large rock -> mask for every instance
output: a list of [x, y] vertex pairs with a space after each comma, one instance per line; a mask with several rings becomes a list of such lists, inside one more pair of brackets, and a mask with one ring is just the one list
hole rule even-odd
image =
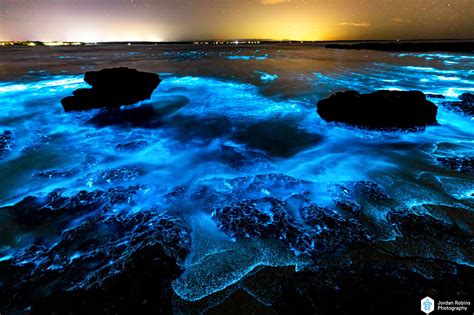
[[61, 102], [66, 111], [78, 111], [104, 107], [111, 108], [117, 108], [123, 105], [131, 105], [143, 100], [150, 98], [152, 93], [161, 81], [157, 74], [138, 71], [139, 70], [121, 67], [117, 68], [104, 69], [99, 71], [85, 72], [84, 81], [93, 87], [89, 89], [79, 89], [73, 92], [73, 96], [66, 97]]
[[427, 100], [425, 95], [419, 91], [396, 91], [381, 90], [368, 94], [361, 94], [355, 91], [338, 92], [325, 99], [318, 102], [317, 109], [318, 114], [325, 120], [331, 122], [340, 122], [352, 125], [377, 129], [386, 129], [413, 128], [436, 124], [437, 108], [433, 103]]

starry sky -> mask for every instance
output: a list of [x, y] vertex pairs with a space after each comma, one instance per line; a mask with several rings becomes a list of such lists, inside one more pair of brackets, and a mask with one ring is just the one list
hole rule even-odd
[[217, 39], [323, 40], [406, 39], [474, 39], [474, 0], [23, 0], [0, 0], [0, 40], [82, 41], [90, 42], [103, 41], [173, 41]]

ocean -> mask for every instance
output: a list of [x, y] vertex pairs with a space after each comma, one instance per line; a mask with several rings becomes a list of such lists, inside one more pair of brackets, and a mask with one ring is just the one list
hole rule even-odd
[[[103, 267], [104, 262], [82, 265], [78, 262], [90, 256], [95, 247], [73, 246], [61, 251], [55, 247], [64, 240], [65, 231], [76, 228], [100, 212], [104, 221], [132, 216], [152, 210], [153, 215], [177, 217], [190, 228], [190, 250], [179, 264], [182, 269], [169, 283], [175, 312], [210, 309], [242, 289], [268, 308], [275, 304], [276, 293], [249, 284], [259, 271], [268, 268], [294, 268], [295, 273], [340, 260], [330, 257], [315, 264], [315, 257], [321, 258], [319, 243], [308, 253], [290, 241], [287, 235], [249, 228], [246, 219], [240, 219], [228, 226], [219, 211], [248, 200], [261, 212], [274, 219], [275, 199], [289, 205], [288, 214], [297, 226], [303, 218], [294, 205], [306, 201], [334, 212], [339, 217], [359, 220], [370, 240], [396, 256], [447, 261], [458, 266], [473, 268], [474, 258], [471, 246], [451, 241], [436, 243], [445, 234], [456, 239], [455, 228], [473, 237], [474, 175], [467, 167], [450, 167], [442, 163], [443, 159], [474, 157], [474, 122], [471, 117], [448, 106], [464, 93], [474, 93], [474, 55], [458, 53], [409, 53], [330, 49], [314, 45], [280, 45], [274, 44], [239, 46], [168, 45], [116, 45], [66, 47], [0, 47], [0, 134], [6, 130], [13, 132], [13, 140], [0, 164], [0, 235], [0, 261], [11, 266], [29, 266], [33, 268], [66, 270], [77, 263], [86, 276]], [[316, 111], [317, 102], [338, 91], [351, 90], [366, 93], [381, 90], [422, 90], [438, 108], [438, 124], [414, 131], [369, 130], [321, 120]], [[64, 112], [60, 101], [76, 89], [88, 86], [83, 80], [83, 72], [119, 66], [158, 73], [162, 81], [150, 99], [114, 112], [103, 110]], [[59, 190], [62, 196], [71, 197], [82, 191], [105, 191], [121, 187], [139, 187], [132, 203], [106, 209], [94, 207], [76, 214], [43, 214], [32, 224], [21, 223], [8, 209], [30, 195], [41, 198]], [[422, 236], [409, 236], [391, 220], [394, 211], [429, 217], [444, 227], [438, 232], [416, 228]], [[372, 183], [390, 198], [388, 203], [351, 193], [353, 183]], [[85, 289], [92, 286], [86, 278], [67, 281], [48, 291]], [[363, 209], [355, 216], [335, 205], [342, 195], [347, 195]], [[114, 265], [127, 255], [128, 247], [120, 250], [115, 249], [106, 259], [115, 269], [105, 279], [125, 271]], [[105, 238], [98, 235], [111, 227], [105, 223], [92, 233], [100, 246]], [[131, 242], [133, 233], [128, 233], [120, 241]], [[341, 245], [349, 256], [357, 251]], [[31, 245], [40, 246], [42, 250], [32, 250]], [[102, 286], [101, 280], [95, 280], [94, 286]], [[315, 223], [314, 230], [325, 229]]]

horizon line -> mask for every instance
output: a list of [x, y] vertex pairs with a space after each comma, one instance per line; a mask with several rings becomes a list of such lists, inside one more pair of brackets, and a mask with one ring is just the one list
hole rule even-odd
[[474, 41], [474, 38], [440, 38], [432, 39], [428, 38], [414, 39], [403, 39], [396, 38], [392, 39], [342, 39], [320, 40], [311, 40], [289, 39], [206, 39], [184, 40], [164, 40], [158, 41], [136, 40], [120, 40], [98, 41], [55, 40], [0, 40], [1, 43], [18, 43], [27, 42], [50, 43], [81, 43], [86, 44], [109, 43], [206, 43], [204, 42], [213, 43], [229, 43], [260, 42], [270, 43], [275, 42], [275, 43], [282, 42], [310, 43], [327, 42], [348, 42], [355, 41], [359, 42], [366, 41], [375, 41], [379, 42], [386, 41], [404, 42], [411, 41]]

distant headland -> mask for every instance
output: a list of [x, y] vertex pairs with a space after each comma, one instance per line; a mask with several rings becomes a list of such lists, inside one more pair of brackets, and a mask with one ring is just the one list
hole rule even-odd
[[454, 52], [474, 52], [474, 41], [419, 41], [407, 42], [403, 41], [377, 42], [363, 42], [347, 44], [339, 43], [327, 44], [325, 48], [340, 49], [365, 50], [391, 51], [394, 52], [429, 52], [433, 51]]

